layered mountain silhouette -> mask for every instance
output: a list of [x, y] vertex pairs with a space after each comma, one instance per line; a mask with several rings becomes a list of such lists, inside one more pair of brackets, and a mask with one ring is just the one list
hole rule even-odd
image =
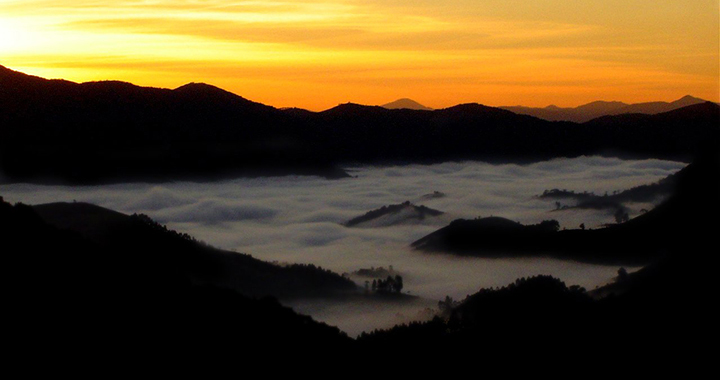
[[386, 206], [370, 211], [363, 215], [353, 218], [344, 224], [348, 227], [384, 227], [403, 224], [416, 224], [421, 223], [428, 219], [445, 214], [443, 212], [426, 207], [422, 205], [418, 206], [407, 201], [400, 204]]
[[[672, 197], [652, 211], [618, 226], [602, 230], [624, 235], [625, 240], [613, 240], [617, 245], [632, 242], [640, 254], [653, 256], [654, 262], [638, 272], [620, 276], [614, 284], [589, 292], [546, 275], [522, 278], [501, 288], [483, 289], [457, 303], [449, 297], [437, 304], [443, 314], [429, 322], [401, 325], [388, 330], [370, 332], [353, 341], [338, 330], [281, 306], [274, 298], [251, 298], [238, 290], [242, 289], [256, 295], [299, 284], [308, 289], [345, 279], [312, 267], [301, 275], [267, 269], [248, 256], [239, 264], [216, 256], [226, 254], [184, 235], [170, 230], [141, 215], [125, 215], [84, 203], [57, 203], [37, 206], [11, 205], [0, 199], [0, 227], [2, 252], [5, 320], [9, 327], [3, 338], [13, 349], [39, 354], [38, 341], [58, 361], [80, 357], [95, 360], [132, 352], [157, 357], [158, 351], [196, 360], [204, 353], [247, 351], [288, 355], [342, 353], [386, 352], [388, 348], [411, 354], [421, 352], [435, 355], [470, 349], [486, 358], [497, 355], [515, 363], [518, 356], [544, 360], [596, 358], [609, 353], [634, 358], [638, 351], [653, 355], [666, 353], [690, 349], [714, 322], [714, 249], [717, 245], [717, 216], [720, 212], [720, 155], [713, 149], [678, 173]], [[557, 234], [552, 222], [528, 227], [499, 217], [483, 221], [483, 228]], [[544, 245], [535, 246], [533, 255], [547, 254]], [[585, 244], [597, 243], [589, 234]], [[604, 235], [611, 240], [620, 235]], [[283, 287], [271, 284], [281, 280]]]
[[546, 256], [605, 264], [631, 265], [646, 264], [666, 255], [671, 246], [680, 251], [685, 244], [693, 244], [686, 240], [685, 236], [694, 236], [717, 225], [715, 218], [720, 209], [720, 162], [716, 150], [706, 156], [702, 156], [673, 176], [672, 196], [652, 210], [626, 222], [593, 230], [577, 229], [560, 231], [558, 222], [551, 220], [528, 226], [502, 218], [495, 217], [470, 220], [459, 219], [444, 227], [412, 243], [412, 247], [418, 250], [484, 257], [505, 257]]
[[[583, 354], [654, 349], [666, 350], [668, 342], [697, 334], [711, 314], [709, 265], [697, 265], [705, 255], [696, 250], [712, 239], [712, 226], [695, 232], [683, 246], [691, 251], [679, 251], [671, 244], [671, 256], [602, 290], [603, 299], [594, 301], [584, 289], [547, 276], [525, 277], [499, 289], [483, 289], [458, 303], [448, 297], [437, 304], [444, 315], [425, 323], [415, 323], [365, 334], [355, 341], [336, 329], [294, 312], [271, 298], [251, 298], [233, 290], [195, 281], [186, 271], [187, 247], [198, 243], [137, 216], [125, 216], [86, 204], [49, 204], [35, 208], [19, 204], [12, 206], [0, 200], [0, 229], [3, 233], [3, 283], [7, 290], [4, 319], [13, 327], [5, 333], [5, 341], [20, 350], [37, 350], [37, 341], [43, 341], [43, 349], [52, 351], [55, 361], [78, 356], [99, 360], [131, 348], [135, 354], [159, 355], [157, 349], [176, 358], [196, 359], [221, 352], [230, 353], [251, 350], [285, 355], [322, 354], [339, 351], [344, 355], [393, 348], [407, 352], [446, 353], [449, 346], [460, 351], [484, 341], [480, 353], [503, 352], [520, 345], [544, 342], [541, 351], [528, 353], [534, 358], [550, 358], [569, 343]], [[609, 334], [642, 338], [630, 345], [606, 339]], [[63, 217], [71, 206], [90, 216], [78, 222], [74, 216]], [[125, 245], [114, 246], [118, 241], [111, 237], [116, 227], [129, 238]], [[88, 221], [114, 225], [106, 230], [89, 225]], [[70, 227], [64, 230], [47, 223], [44, 219]], [[137, 245], [139, 236], [149, 246]]]
[[387, 109], [404, 109], [423, 110], [428, 111], [432, 110], [432, 109], [421, 104], [411, 99], [407, 98], [402, 98], [380, 106]]
[[[655, 256], [646, 267], [632, 274], [621, 268], [615, 282], [589, 292], [577, 285], [569, 286], [559, 279], [543, 275], [521, 278], [503, 287], [483, 289], [457, 302], [448, 296], [437, 304], [444, 315], [429, 322], [413, 323], [361, 335], [358, 342], [366, 347], [391, 346], [414, 352], [426, 351], [430, 347], [476, 347], [476, 352], [485, 357], [494, 357], [498, 351], [507, 353], [547, 360], [556, 357], [562, 351], [563, 360], [581, 360], [590, 353], [601, 356], [610, 353], [632, 357], [639, 349], [645, 354], [673, 354], [673, 360], [694, 360], [697, 352], [682, 353], [677, 350], [678, 342], [684, 347], [694, 347], [695, 336], [702, 336], [713, 323], [712, 302], [715, 292], [713, 247], [716, 247], [717, 216], [720, 211], [720, 155], [716, 151], [698, 159], [678, 174], [677, 183], [672, 197], [652, 211], [617, 227], [615, 231], [627, 230], [626, 241], [639, 240], [645, 244], [636, 244], [637, 252], [654, 251]], [[483, 222], [487, 228], [513, 229], [520, 231], [526, 228], [514, 222], [499, 219]], [[541, 245], [534, 248], [534, 255], [547, 254], [547, 247]], [[580, 250], [596, 242], [591, 238], [575, 247]], [[651, 237], [662, 242], [662, 248], [647, 239]], [[508, 250], [517, 247], [512, 241], [506, 241]], [[579, 348], [579, 352], [567, 351], [568, 346]], [[644, 229], [654, 230], [654, 235], [645, 234]], [[625, 337], [617, 340], [606, 337]], [[477, 342], [484, 342], [478, 349]]]
[[583, 123], [599, 117], [612, 115], [629, 114], [656, 114], [666, 112], [685, 107], [706, 102], [705, 100], [687, 95], [675, 101], [669, 102], [650, 102], [630, 104], [614, 101], [615, 102], [599, 101], [593, 102], [573, 108], [562, 108], [553, 105], [542, 108], [538, 108], [519, 106], [505, 106], [500, 108], [508, 110], [515, 113], [533, 116], [551, 121], [569, 121]]
[[[677, 172], [666, 177], [655, 183], [637, 186], [623, 191], [616, 191], [611, 194], [598, 195], [592, 192], [579, 192], [556, 189], [545, 190], [543, 194], [536, 196], [540, 199], [551, 199], [556, 200], [556, 211], [576, 209], [608, 209], [627, 210], [626, 203], [643, 202], [647, 203], [660, 201], [671, 194], [676, 185], [678, 174]], [[562, 205], [559, 200], [570, 200], [576, 203], [573, 205]]]
[[655, 115], [635, 115], [607, 116], [588, 123], [553, 122], [477, 104], [465, 104], [435, 111], [424, 111], [343, 104], [320, 113], [296, 109], [282, 110], [256, 103], [207, 84], [189, 84], [173, 90], [141, 87], [121, 82], [95, 82], [79, 84], [61, 80], [45, 80], [0, 67], [0, 180], [6, 182], [35, 182], [90, 183], [139, 180], [210, 179], [219, 177], [300, 174], [310, 174], [336, 178], [349, 176], [339, 168], [347, 163], [378, 164], [393, 162], [440, 162], [450, 160], [474, 160], [527, 162], [559, 157], [600, 154], [680, 159], [689, 159], [702, 143], [718, 140], [719, 105], [707, 102]]

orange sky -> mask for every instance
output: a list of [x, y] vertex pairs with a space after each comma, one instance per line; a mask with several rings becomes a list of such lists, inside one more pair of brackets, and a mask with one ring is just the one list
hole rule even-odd
[[250, 99], [279, 107], [296, 106], [319, 111], [343, 103], [382, 104], [401, 97], [409, 97], [437, 109], [468, 101], [492, 105], [573, 106], [599, 99], [632, 102], [676, 99], [688, 94], [720, 102], [720, 0], [361, 0], [251, 1], [192, 0], [0, 0], [0, 64], [28, 74], [79, 81], [118, 79], [142, 85], [174, 88], [191, 81], [211, 83]]

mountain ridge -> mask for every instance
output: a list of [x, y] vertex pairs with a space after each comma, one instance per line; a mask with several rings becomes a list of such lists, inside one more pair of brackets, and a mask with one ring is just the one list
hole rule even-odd
[[346, 103], [321, 112], [280, 109], [254, 102], [211, 85], [190, 83], [172, 90], [138, 86], [118, 81], [89, 82], [81, 84], [60, 80], [48, 80], [4, 69], [0, 73], [0, 135], [0, 172], [4, 182], [69, 183], [100, 183], [133, 181], [208, 180], [241, 176], [318, 175], [327, 178], [349, 178], [340, 167], [351, 164], [425, 163], [465, 160], [520, 163], [584, 155], [601, 155], [690, 160], [699, 145], [717, 140], [720, 106], [713, 103], [701, 103], [678, 109], [678, 113], [608, 116], [585, 123], [553, 122], [475, 103], [468, 103], [431, 111], [404, 109], [392, 110], [381, 107]]
[[658, 101], [635, 103], [630, 104], [617, 101], [595, 101], [575, 107], [560, 107], [553, 105], [545, 107], [509, 106], [503, 106], [499, 107], [519, 114], [523, 114], [533, 116], [550, 121], [570, 121], [580, 123], [587, 122], [599, 117], [614, 115], [631, 114], [637, 113], [646, 114], [656, 114], [671, 111], [680, 108], [705, 102], [707, 101], [690, 95], [686, 95], [681, 98], [670, 102], [662, 101]]
[[370, 211], [360, 216], [351, 219], [343, 224], [347, 227], [384, 226], [389, 226], [401, 224], [416, 223], [421, 223], [427, 218], [437, 217], [445, 213], [422, 205], [416, 205], [408, 201], [399, 204], [395, 204], [381, 207]]
[[[548, 256], [579, 261], [621, 265], [638, 264], [644, 265], [664, 256], [669, 243], [664, 240], [653, 240], [654, 236], [693, 236], [712, 229], [713, 219], [720, 207], [717, 194], [720, 187], [720, 159], [715, 151], [710, 150], [671, 177], [671, 182], [665, 190], [671, 191], [672, 195], [653, 209], [630, 220], [596, 229], [585, 229], [583, 224], [580, 229], [560, 230], [558, 221], [548, 220], [535, 225], [524, 225], [499, 217], [484, 218], [471, 220], [459, 219], [413, 242], [410, 247], [420, 251], [437, 252], [484, 257], [501, 257]], [[681, 251], [684, 244], [690, 244], [682, 239], [672, 243]], [[703, 213], [696, 212], [702, 209]]]

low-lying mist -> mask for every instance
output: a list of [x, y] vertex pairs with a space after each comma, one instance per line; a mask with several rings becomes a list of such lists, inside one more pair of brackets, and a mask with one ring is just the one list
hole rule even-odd
[[[526, 165], [459, 162], [430, 165], [350, 168], [350, 173], [358, 177], [339, 180], [292, 176], [275, 178], [238, 179], [204, 183], [124, 184], [74, 187], [19, 184], [0, 186], [0, 193], [7, 201], [34, 204], [73, 200], [92, 203], [126, 213], [144, 213], [173, 229], [184, 232], [218, 247], [250, 254], [262, 260], [295, 263], [313, 263], [340, 273], [366, 268], [392, 265], [404, 277], [405, 291], [429, 300], [392, 309], [373, 306], [329, 305], [318, 301], [292, 302], [298, 310], [338, 326], [353, 335], [370, 328], [383, 327], [412, 316], [447, 295], [461, 299], [483, 287], [503, 286], [519, 277], [549, 273], [571, 284], [577, 284], [590, 289], [611, 281], [619, 268], [548, 259], [485, 259], [416, 252], [409, 249], [409, 244], [458, 218], [501, 216], [526, 224], [554, 218], [565, 228], [577, 228], [582, 222], [591, 229], [615, 221], [612, 211], [588, 209], [556, 212], [554, 202], [534, 197], [547, 189], [555, 188], [600, 194], [654, 182], [684, 167], [683, 163], [658, 160], [626, 160], [598, 157], [581, 157], [573, 159], [559, 159]], [[347, 228], [341, 224], [370, 210], [407, 201], [445, 212], [431, 221], [379, 228]], [[629, 205], [630, 218], [638, 215], [642, 209], [652, 209], [652, 204]], [[435, 191], [445, 193], [444, 197], [422, 197]], [[360, 285], [365, 279], [353, 278]]]

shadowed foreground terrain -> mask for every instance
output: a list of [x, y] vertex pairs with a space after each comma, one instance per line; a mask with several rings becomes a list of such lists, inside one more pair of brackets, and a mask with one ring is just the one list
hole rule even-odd
[[[288, 269], [274, 268], [257, 260], [237, 255], [237, 262], [219, 257], [222, 253], [202, 245], [186, 237], [166, 230], [140, 217], [128, 217], [89, 205], [79, 205], [90, 214], [102, 214], [103, 218], [114, 219], [110, 230], [98, 229], [82, 233], [59, 229], [45, 222], [33, 208], [19, 204], [14, 206], [0, 201], [0, 230], [2, 234], [2, 262], [4, 287], [8, 293], [4, 303], [6, 329], [3, 340], [18, 352], [33, 352], [32, 357], [61, 360], [79, 356], [89, 359], [118, 360], [117, 355], [126, 349], [138, 354], [160, 351], [200, 356], [204, 350], [220, 349], [222, 342], [241, 342], [261, 351], [272, 347], [292, 350], [309, 340], [320, 344], [343, 348], [352, 341], [337, 329], [297, 314], [271, 298], [251, 298], [223, 285], [226, 279], [212, 282], [203, 279], [215, 276], [219, 265], [229, 265], [224, 270], [237, 270], [238, 282], [229, 285], [256, 295], [278, 290], [280, 286], [272, 283], [279, 282], [286, 288], [279, 290], [292, 295], [353, 289], [355, 285], [335, 275], [313, 268]], [[62, 205], [39, 206], [43, 215], [57, 214]]]
[[[589, 292], [546, 275], [521, 279], [501, 289], [484, 289], [460, 302], [447, 299], [438, 304], [439, 316], [431, 321], [367, 333], [354, 341], [338, 330], [284, 308], [271, 298], [250, 298], [274, 291], [296, 296], [352, 291], [356, 285], [338, 276], [311, 266], [296, 270], [271, 266], [246, 256], [219, 251], [163, 227], [142, 216], [128, 216], [87, 204], [52, 204], [33, 207], [0, 203], [0, 229], [2, 233], [4, 281], [8, 293], [5, 316], [9, 319], [5, 340], [20, 350], [63, 351], [61, 356], [115, 351], [128, 344], [138, 350], [181, 350], [186, 354], [197, 355], [217, 349], [234, 351], [227, 344], [251, 347], [256, 355], [271, 349], [274, 355], [288, 355], [299, 348], [305, 355], [311, 352], [368, 353], [391, 347], [404, 352], [443, 353], [461, 351], [498, 356], [512, 351], [514, 357], [550, 358], [560, 354], [567, 358], [602, 354], [625, 355], [641, 350], [648, 354], [690, 352], [709, 324], [713, 295], [712, 275], [720, 188], [720, 161], [716, 155], [696, 161], [679, 174], [675, 195], [654, 210], [617, 228], [641, 231], [649, 225], [661, 231], [666, 253], [638, 272], [618, 277], [617, 283]], [[72, 339], [73, 349], [64, 345]], [[691, 219], [686, 210], [695, 210]]]
[[[656, 245], [645, 245], [656, 258], [650, 265], [632, 274], [621, 274], [613, 284], [588, 292], [576, 286], [568, 286], [558, 279], [546, 276], [519, 279], [514, 283], [500, 289], [484, 289], [460, 302], [447, 299], [438, 305], [446, 316], [429, 322], [406, 325], [362, 335], [358, 342], [368, 345], [398, 345], [404, 347], [464, 347], [481, 345], [477, 353], [512, 352], [517, 355], [545, 358], [553, 354], [535, 350], [550, 349], [566, 357], [597, 355], [641, 355], [659, 354], [687, 360], [687, 355], [702, 357], [700, 348], [715, 317], [710, 300], [716, 298], [714, 279], [718, 226], [717, 217], [720, 210], [720, 156], [715, 152], [696, 161], [677, 175], [677, 184], [673, 196], [655, 209], [608, 232], [608, 238], [615, 238], [614, 233], [630, 240], [635, 232], [648, 239], [647, 230], [654, 231], [652, 237], [662, 243], [664, 249], [658, 251]], [[525, 226], [507, 226], [506, 230], [522, 230]], [[639, 244], [637, 253], [648, 258]], [[512, 241], [502, 238], [511, 247]]]
[[129, 216], [94, 205], [83, 203], [55, 203], [31, 207], [43, 221], [57, 228], [77, 234], [91, 242], [105, 248], [120, 252], [126, 257], [132, 252], [140, 264], [145, 258], [162, 260], [158, 264], [177, 267], [177, 271], [186, 275], [195, 283], [212, 285], [232, 289], [249, 296], [271, 296], [283, 298], [324, 296], [355, 293], [358, 287], [351, 281], [332, 272], [310, 265], [293, 265], [279, 266], [256, 259], [248, 255], [220, 250], [197, 241], [188, 235], [169, 230], [142, 214]]

